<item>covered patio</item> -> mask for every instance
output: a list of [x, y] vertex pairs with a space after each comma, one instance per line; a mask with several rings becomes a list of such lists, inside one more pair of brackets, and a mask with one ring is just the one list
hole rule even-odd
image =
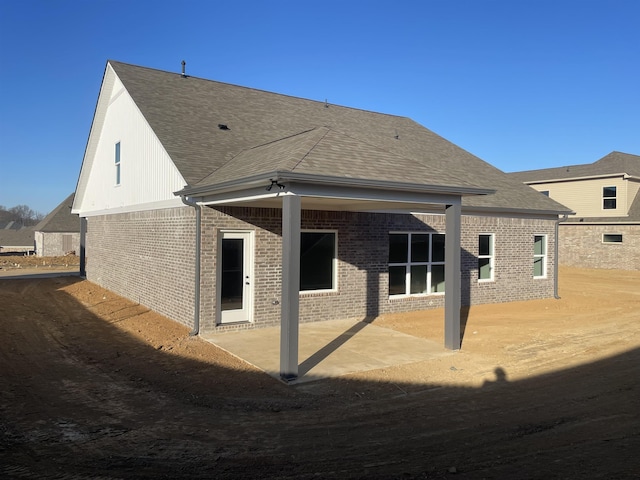
[[[299, 319], [301, 210], [339, 210], [357, 212], [385, 212], [400, 213], [423, 212], [444, 214], [446, 221], [445, 244], [445, 312], [444, 347], [449, 350], [458, 350], [460, 346], [461, 274], [461, 204], [463, 195], [484, 195], [494, 191], [470, 186], [428, 185], [415, 183], [336, 177], [287, 171], [273, 171], [250, 177], [197, 187], [186, 188], [179, 192], [184, 202], [198, 209], [202, 206], [241, 206], [279, 208], [282, 213], [282, 276], [279, 339], [279, 377], [286, 382], [294, 382], [310, 370], [300, 363], [301, 327]], [[250, 342], [250, 332], [213, 334], [206, 337], [222, 346], [232, 335], [244, 336], [242, 342]], [[198, 277], [195, 284], [198, 291], [200, 281]], [[202, 254], [197, 246], [196, 257]], [[272, 371], [272, 367], [265, 367], [265, 371]], [[244, 359], [247, 354], [237, 353]], [[379, 328], [369, 325], [369, 330]], [[277, 355], [270, 347], [271, 355]]]

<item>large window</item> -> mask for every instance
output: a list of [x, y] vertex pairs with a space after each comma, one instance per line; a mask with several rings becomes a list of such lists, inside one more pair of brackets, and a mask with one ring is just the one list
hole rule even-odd
[[547, 239], [546, 235], [534, 235], [534, 244], [533, 267], [533, 274], [534, 278], [546, 278], [547, 262]]
[[494, 238], [493, 234], [479, 234], [478, 257], [478, 281], [492, 281], [494, 278]]
[[614, 186], [607, 187], [603, 187], [603, 209], [617, 209], [617, 200], [616, 196], [617, 192], [617, 188]]
[[389, 238], [389, 295], [414, 295], [444, 292], [445, 280], [445, 235], [433, 233], [390, 233]]
[[115, 144], [115, 185], [120, 185], [121, 181], [121, 166], [120, 161], [121, 147], [120, 142], [119, 142]]
[[301, 232], [300, 278], [300, 291], [335, 290], [336, 274], [336, 232], [316, 231]]

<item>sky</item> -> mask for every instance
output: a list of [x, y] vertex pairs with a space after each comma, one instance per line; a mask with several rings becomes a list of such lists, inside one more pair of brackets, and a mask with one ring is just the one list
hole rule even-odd
[[0, 205], [9, 208], [22, 203], [41, 213], [47, 214], [75, 190], [107, 60], [111, 59], [179, 73], [184, 59], [188, 75], [336, 104], [408, 117], [506, 172], [591, 163], [615, 150], [640, 156], [640, 0], [339, 0], [307, 1], [209, 0], [0, 0]]

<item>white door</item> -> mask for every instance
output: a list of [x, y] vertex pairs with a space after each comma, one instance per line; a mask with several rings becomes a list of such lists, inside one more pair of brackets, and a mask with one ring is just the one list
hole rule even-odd
[[218, 251], [218, 264], [220, 268], [218, 293], [220, 316], [220, 323], [252, 322], [251, 316], [253, 299], [252, 272], [253, 261], [252, 254], [252, 232], [221, 232], [221, 239]]

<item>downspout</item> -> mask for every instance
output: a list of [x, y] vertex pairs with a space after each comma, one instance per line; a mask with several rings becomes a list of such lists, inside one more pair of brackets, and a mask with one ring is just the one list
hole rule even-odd
[[186, 205], [194, 208], [196, 213], [195, 256], [194, 289], [194, 311], [193, 328], [189, 333], [190, 336], [198, 335], [200, 327], [200, 281], [201, 259], [201, 206], [195, 202], [188, 200], [186, 196], [181, 196], [182, 202]]
[[562, 214], [564, 215], [555, 222], [555, 233], [554, 264], [554, 299], [560, 299], [558, 286], [559, 284], [559, 228], [559, 224], [563, 221], [567, 220], [569, 214]]

